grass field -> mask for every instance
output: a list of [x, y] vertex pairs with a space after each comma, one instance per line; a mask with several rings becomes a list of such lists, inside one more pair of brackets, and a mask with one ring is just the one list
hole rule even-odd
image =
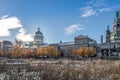
[[41, 60], [37, 60], [31, 61], [33, 60], [27, 60], [30, 62], [27, 64], [0, 64], [0, 79], [3, 80], [120, 80], [120, 61], [113, 61], [99, 60], [89, 61], [91, 60], [81, 61], [69, 60], [63, 59], [61, 60], [44, 60], [46, 61]]

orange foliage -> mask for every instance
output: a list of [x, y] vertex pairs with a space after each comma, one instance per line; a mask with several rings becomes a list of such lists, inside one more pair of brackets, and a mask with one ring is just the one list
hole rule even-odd
[[96, 54], [96, 50], [92, 47], [89, 47], [89, 51], [88, 55], [90, 56], [94, 56]]
[[37, 52], [38, 56], [41, 56], [48, 55], [47, 47], [39, 47], [38, 49], [37, 47]]
[[49, 46], [47, 47], [39, 47], [37, 50], [38, 57], [39, 56], [45, 56], [56, 57], [60, 54], [59, 53], [58, 49], [54, 46]]
[[84, 56], [84, 49], [80, 47], [78, 50], [78, 55], [83, 56]]
[[77, 54], [77, 52], [74, 48], [72, 52], [72, 57], [75, 57]]
[[3, 52], [1, 50], [0, 52], [0, 56], [3, 56]]
[[95, 49], [92, 47], [88, 47], [84, 49], [83, 48], [79, 48], [78, 53], [78, 54], [82, 56], [87, 56], [85, 55], [89, 56], [87, 55], [92, 56], [94, 56], [96, 53]]
[[91, 50], [87, 47], [86, 49], [85, 47], [85, 55], [88, 55], [90, 51]]
[[15, 51], [17, 50], [13, 49], [11, 51], [10, 49], [7, 53], [9, 57], [16, 57], [17, 55]]
[[58, 51], [57, 47], [53, 46], [49, 46], [48, 49], [48, 53], [51, 55], [49, 56], [56, 57], [59, 55], [59, 51]]

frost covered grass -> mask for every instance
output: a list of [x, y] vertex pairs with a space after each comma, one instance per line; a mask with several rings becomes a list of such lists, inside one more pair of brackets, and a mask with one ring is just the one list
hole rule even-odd
[[120, 80], [120, 61], [106, 61], [100, 60], [92, 61], [86, 60], [88, 61], [76, 61], [62, 60], [58, 62], [58, 61], [52, 63], [52, 61], [49, 62], [49, 61], [42, 63], [44, 62], [35, 63], [34, 66], [32, 62], [32, 64], [16, 65], [11, 65], [1, 64], [0, 67], [0, 79], [2, 78], [4, 80], [36, 80]]

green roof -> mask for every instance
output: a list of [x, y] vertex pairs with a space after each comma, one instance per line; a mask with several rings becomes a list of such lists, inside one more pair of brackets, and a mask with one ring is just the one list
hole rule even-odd
[[113, 32], [112, 31], [111, 36], [116, 36], [117, 34], [117, 32]]

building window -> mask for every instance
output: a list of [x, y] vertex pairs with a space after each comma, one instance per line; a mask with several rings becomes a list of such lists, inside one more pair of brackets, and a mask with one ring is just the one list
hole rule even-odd
[[117, 26], [120, 26], [118, 23]]

